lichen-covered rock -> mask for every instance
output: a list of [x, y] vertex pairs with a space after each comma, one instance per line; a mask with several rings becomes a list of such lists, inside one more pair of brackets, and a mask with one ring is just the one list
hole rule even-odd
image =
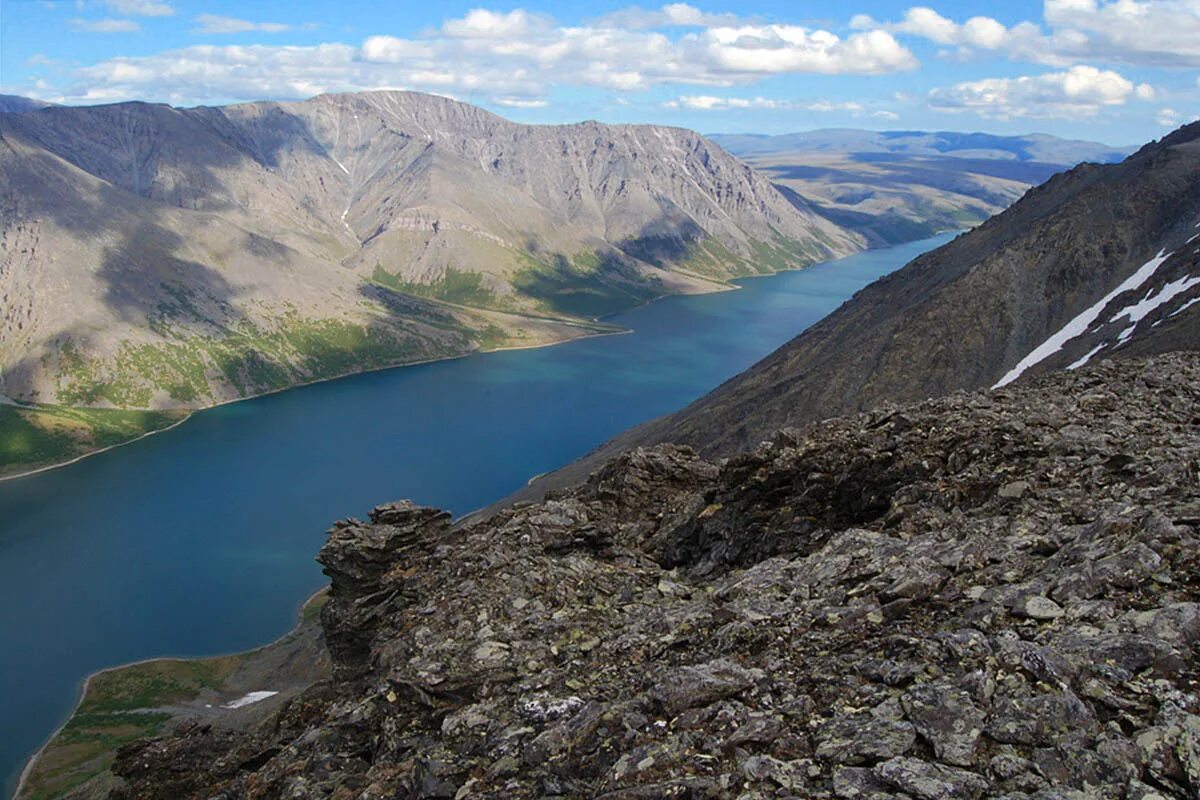
[[[989, 395], [958, 395], [903, 409], [887, 409], [783, 433], [761, 448], [715, 465], [677, 446], [633, 451], [575, 489], [454, 527], [443, 513], [402, 503], [376, 509], [371, 521], [338, 523], [320, 557], [334, 585], [323, 619], [337, 675], [294, 700], [271, 725], [246, 734], [193, 730], [125, 748], [117, 760], [118, 798], [337, 798], [833, 798], [856, 800], [983, 798], [1194, 798], [1200, 790], [1200, 699], [1196, 687], [1200, 613], [1200, 356], [1176, 355], [1092, 367]], [[1033, 488], [1000, 492], [1020, 480]]]

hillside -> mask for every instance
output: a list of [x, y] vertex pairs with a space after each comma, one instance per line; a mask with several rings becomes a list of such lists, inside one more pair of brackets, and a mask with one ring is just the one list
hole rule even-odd
[[702, 797], [975, 798], [998, 796], [1192, 797], [1200, 787], [1200, 705], [1194, 685], [1200, 616], [1196, 583], [1200, 494], [1191, 466], [1200, 458], [1200, 355], [1176, 354], [1052, 374], [1022, 386], [877, 411], [779, 433], [767, 444], [717, 465], [674, 445], [629, 453], [567, 493], [455, 530], [444, 513], [399, 502], [374, 509], [370, 522], [338, 522], [320, 556], [333, 587], [321, 617], [334, 671], [257, 730], [247, 733], [214, 722], [120, 749], [114, 798], [441, 797]]
[[[349, 372], [497, 347], [542, 344], [608, 329], [592, 319], [669, 293], [713, 291], [732, 277], [797, 267], [860, 249], [863, 239], [789, 203], [767, 180], [697, 134], [671, 127], [599, 125], [523, 126], [446, 98], [403, 92], [319, 96], [311, 101], [184, 109], [140, 103], [87, 107], [51, 107], [0, 116], [0, 396], [55, 406], [143, 409], [194, 408]], [[16, 411], [25, 427], [59, 430], [36, 409]], [[86, 425], [63, 435], [87, 439]]]
[[1093, 142], [1066, 140], [1047, 135], [1005, 136], [977, 133], [898, 131], [879, 132], [849, 129], [832, 129], [781, 135], [714, 135], [713, 139], [766, 174], [799, 206], [864, 234], [873, 245], [894, 243], [976, 224], [1003, 210], [1032, 186], [1082, 162], [1115, 162], [1132, 153], [1134, 148], [1114, 148]]
[[753, 447], [780, 425], [800, 425], [837, 415], [871, 409], [884, 402], [914, 402], [963, 390], [986, 388], [1026, 372], [1034, 374], [1080, 366], [1092, 359], [1132, 357], [1200, 346], [1200, 251], [1193, 244], [1200, 219], [1200, 125], [1193, 124], [1145, 147], [1119, 165], [1081, 165], [1034, 189], [1006, 211], [860, 291], [833, 313], [757, 364], [683, 410], [629, 430], [585, 458], [539, 480], [516, 497], [528, 498], [580, 481], [612, 457], [633, 447], [668, 442], [691, 445], [710, 458]]

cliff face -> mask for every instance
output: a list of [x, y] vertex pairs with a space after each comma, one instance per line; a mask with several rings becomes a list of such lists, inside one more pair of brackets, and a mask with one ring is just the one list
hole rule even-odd
[[310, 101], [185, 109], [138, 103], [0, 113], [0, 391], [12, 398], [70, 405], [191, 407], [360, 369], [455, 354], [505, 343], [537, 344], [578, 335], [580, 322], [670, 293], [713, 290], [729, 277], [807, 265], [861, 248], [862, 239], [788, 202], [766, 179], [693, 131], [653, 126], [523, 126], [446, 98], [402, 92], [320, 96]]
[[717, 465], [680, 446], [636, 450], [609, 464], [584, 485], [456, 530], [443, 513], [400, 502], [335, 526], [320, 557], [333, 583], [322, 619], [337, 671], [254, 735], [201, 727], [121, 751], [118, 798], [437, 797], [863, 797], [976, 798], [987, 796], [1193, 797], [1200, 789], [1200, 700], [1194, 684], [1200, 635], [1200, 355], [1174, 354], [1147, 360], [1109, 361], [985, 394], [960, 394], [914, 406], [890, 407], [775, 435], [771, 443]]

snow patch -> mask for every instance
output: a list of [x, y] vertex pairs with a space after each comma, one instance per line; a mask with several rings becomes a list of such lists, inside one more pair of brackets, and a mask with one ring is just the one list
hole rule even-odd
[[1169, 315], [1170, 318], [1182, 313], [1190, 307], [1200, 302], [1200, 297], [1188, 301], [1179, 308]]
[[1061, 329], [1028, 354], [991, 388], [1000, 388], [1015, 380], [1028, 369], [1056, 353], [1068, 342], [1085, 332], [1097, 320], [1104, 309], [1112, 300], [1123, 293], [1137, 289], [1153, 276], [1160, 265], [1172, 256], [1161, 249], [1157, 256], [1148, 261], [1133, 274], [1095, 304], [1070, 321]]
[[262, 701], [280, 693], [276, 691], [254, 691], [238, 699], [222, 705], [221, 708], [230, 710], [244, 707]]
[[1141, 301], [1123, 309], [1111, 318], [1109, 322], [1115, 322], [1122, 317], [1127, 317], [1134, 327], [1156, 309], [1172, 300], [1179, 295], [1200, 284], [1200, 278], [1187, 276], [1166, 284], [1155, 294], [1151, 289]]
[[1067, 366], [1067, 370], [1075, 370], [1087, 364], [1092, 357], [1107, 346], [1107, 343], [1101, 343], [1079, 359]]

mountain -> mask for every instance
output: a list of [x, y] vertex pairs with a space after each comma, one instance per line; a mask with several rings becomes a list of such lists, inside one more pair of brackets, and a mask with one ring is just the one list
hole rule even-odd
[[446, 797], [799, 797], [878, 798], [1089, 797], [1188, 798], [1200, 788], [1200, 711], [1193, 687], [1200, 642], [1200, 490], [1192, 474], [1200, 455], [1200, 355], [1175, 354], [1056, 373], [994, 394], [959, 395], [780, 432], [770, 443], [718, 465], [675, 445], [631, 452], [556, 499], [507, 511], [458, 529], [444, 512], [400, 501], [335, 525], [319, 557], [333, 586], [320, 616], [334, 671], [261, 725], [232, 728], [217, 711], [162, 738], [123, 746], [112, 769], [113, 798]]
[[0, 94], [0, 113], [18, 113], [47, 107], [53, 104], [30, 98], [14, 95]]
[[1006, 383], [1024, 375], [1075, 368], [1095, 359], [1132, 357], [1200, 347], [1200, 181], [1200, 124], [1191, 124], [1114, 165], [1085, 164], [1052, 178], [996, 217], [861, 290], [843, 306], [757, 364], [683, 410], [629, 430], [585, 458], [533, 483], [516, 498], [537, 497], [549, 490], [577, 482], [623, 451], [664, 442], [691, 445], [710, 458], [748, 449], [783, 425], [802, 425], [836, 415], [871, 409], [885, 402], [907, 402]]
[[1085, 161], [1118, 162], [1134, 150], [1089, 142], [1066, 140], [1046, 135], [1002, 136], [978, 133], [890, 131], [880, 132], [849, 129], [833, 129], [774, 136], [744, 134], [713, 136], [723, 146], [767, 174], [798, 206], [863, 233], [874, 246], [923, 237], [939, 231], [971, 226], [1003, 210], [1033, 185], [1044, 182], [1054, 174]]
[[508, 345], [540, 344], [609, 328], [591, 320], [668, 293], [715, 290], [732, 277], [803, 266], [862, 248], [862, 238], [787, 201], [767, 180], [696, 133], [662, 126], [523, 126], [453, 100], [402, 91], [322, 96], [302, 103], [267, 103], [184, 109], [141, 103], [88, 107], [51, 107], [0, 117], [0, 393], [14, 400], [66, 406], [135, 409], [193, 408], [348, 372]]
[[746, 134], [713, 134], [709, 137], [731, 152], [744, 156], [808, 152], [867, 153], [895, 154], [1025, 162], [1072, 166], [1081, 162], [1111, 163], [1122, 160], [1138, 148], [1132, 147], [1114, 147], [1090, 141], [1064, 139], [1044, 134], [1006, 136], [975, 132], [874, 131], [855, 129], [820, 129], [812, 131], [778, 135]]

